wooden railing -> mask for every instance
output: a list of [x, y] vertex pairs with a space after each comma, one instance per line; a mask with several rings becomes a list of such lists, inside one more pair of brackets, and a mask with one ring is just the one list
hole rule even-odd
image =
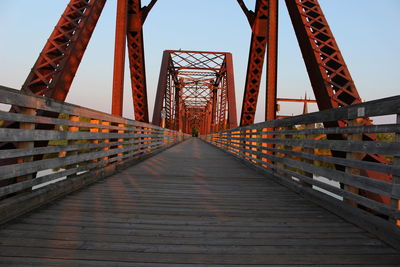
[[152, 125], [65, 103], [38, 96], [29, 96], [16, 90], [0, 86], [0, 103], [8, 105], [3, 108], [8, 110], [10, 106], [18, 109], [18, 113], [1, 111], [0, 120], [3, 126], [0, 130], [0, 191], [0, 222], [5, 221], [35, 207], [101, 178], [114, 173], [119, 169], [141, 159], [158, 152], [188, 137], [187, 135]]
[[[353, 217], [354, 221], [362, 224], [370, 230], [381, 232], [400, 247], [400, 237], [398, 229], [395, 225], [400, 225], [400, 213], [399, 209], [400, 189], [400, 96], [397, 96], [338, 109], [329, 110], [241, 127], [201, 136], [202, 139], [230, 153], [263, 172], [268, 173], [270, 177], [300, 193], [304, 194], [344, 217]], [[363, 126], [359, 123], [361, 118], [381, 116], [378, 120], [383, 121], [392, 120], [392, 122], [378, 125]], [[322, 125], [338, 120], [347, 121], [349, 126], [326, 128]], [[373, 135], [377, 136], [378, 141], [364, 140], [363, 135]], [[383, 158], [386, 162], [380, 163], [365, 155]]]

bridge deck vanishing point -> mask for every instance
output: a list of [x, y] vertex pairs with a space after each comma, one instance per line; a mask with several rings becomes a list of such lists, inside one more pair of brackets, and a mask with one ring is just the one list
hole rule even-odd
[[44, 264], [54, 266], [88, 265], [97, 266], [184, 266], [193, 264], [222, 265], [298, 266], [302, 265], [399, 266], [400, 256], [398, 251], [388, 246], [370, 234], [336, 216], [250, 169], [234, 158], [196, 138], [192, 138], [151, 158], [82, 190], [69, 195], [49, 205], [4, 225], [0, 231], [0, 263], [7, 265]]

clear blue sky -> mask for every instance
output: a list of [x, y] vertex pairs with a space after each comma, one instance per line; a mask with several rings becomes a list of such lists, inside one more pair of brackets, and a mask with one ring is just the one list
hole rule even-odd
[[[235, 76], [238, 112], [241, 108], [250, 37], [250, 28], [236, 0], [159, 0], [148, 17], [144, 28], [146, 61], [150, 114], [152, 114], [154, 99], [161, 60], [162, 51], [166, 49], [182, 49], [232, 52], [234, 57]], [[365, 101], [399, 94], [400, 30], [400, 0], [319, 0], [361, 96]], [[0, 0], [0, 84], [14, 88], [20, 88], [69, 0]], [[68, 102], [104, 111], [110, 113], [111, 97], [116, 0], [108, 0], [76, 76], [67, 99]], [[279, 43], [279, 64], [278, 97], [302, 97], [306, 92], [313, 97], [312, 91], [284, 2], [280, 0]], [[124, 116], [132, 118], [132, 110], [128, 68], [126, 70]], [[265, 91], [265, 76], [259, 98], [259, 105], [256, 116], [257, 121], [263, 120]], [[291, 105], [282, 105], [283, 114], [301, 113], [301, 106]], [[253, 9], [255, 0], [246, 0], [246, 4]], [[142, 0], [144, 5], [150, 1]]]

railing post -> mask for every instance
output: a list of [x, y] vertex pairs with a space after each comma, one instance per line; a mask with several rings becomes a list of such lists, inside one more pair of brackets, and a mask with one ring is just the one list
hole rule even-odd
[[243, 149], [241, 150], [239, 149], [238, 153], [242, 153], [242, 157], [245, 161], [246, 159], [246, 155], [247, 155], [245, 151], [243, 150], [246, 149], [246, 130], [241, 129], [239, 133], [239, 136], [243, 139], [239, 142], [241, 142], [241, 146], [239, 146]]
[[[34, 146], [34, 142], [32, 141], [28, 141], [24, 142], [19, 142], [17, 146], [17, 148], [33, 148]], [[23, 123], [21, 122], [19, 126], [20, 129], [27, 130], [34, 130], [35, 128], [35, 124], [33, 123]], [[21, 108], [20, 114], [21, 113], [22, 114], [34, 116], [36, 115], [36, 111], [35, 109], [25, 108]], [[28, 175], [21, 176], [16, 178], [16, 183], [21, 182], [32, 179], [33, 178], [33, 174], [26, 174]], [[33, 161], [33, 156], [28, 156], [24, 157], [17, 158], [17, 162], [20, 163], [29, 162]], [[31, 191], [31, 188], [29, 188], [21, 191], [19, 192], [24, 192]]]
[[[69, 118], [70, 121], [73, 122], [79, 122], [80, 118], [80, 116], [72, 115]], [[73, 132], [77, 132], [79, 131], [79, 127], [77, 126], [69, 126], [68, 129], [68, 131]], [[76, 140], [67, 140], [67, 145], [74, 145], [78, 143], [78, 141]], [[76, 151], [72, 151], [67, 153], [67, 156], [77, 155], [79, 153]], [[67, 168], [75, 168], [76, 166], [76, 164], [72, 164], [74, 165], [68, 165]], [[68, 175], [67, 178], [74, 176], [75, 175]]]
[[[357, 160], [361, 160], [361, 155], [358, 153], [351, 152], [347, 152], [346, 155], [346, 159]], [[362, 141], [362, 134], [349, 134], [347, 138], [347, 140], [351, 142], [354, 141]], [[344, 190], [358, 195], [359, 193], [359, 189], [353, 186], [348, 185], [344, 184]], [[360, 175], [360, 170], [356, 168], [346, 167], [344, 172], [357, 175]], [[356, 118], [356, 119], [349, 121], [348, 126], [358, 126], [362, 125], [361, 120]], [[344, 199], [349, 205], [353, 206], [357, 206], [357, 203], [351, 200], [345, 199]]]
[[[147, 145], [145, 152], [149, 152], [149, 153], [152, 151], [150, 150], [155, 148], [149, 148], [151, 146], [151, 142], [152, 143], [154, 138], [149, 136], [150, 137], [146, 137], [143, 139], [147, 140], [143, 143]], [[153, 135], [153, 133], [152, 133], [150, 128], [145, 127], [144, 129], [147, 135]]]
[[[91, 132], [89, 133], [97, 133], [99, 132], [99, 128], [93, 128], [91, 127], [89, 131]], [[90, 122], [92, 124], [99, 124], [100, 122], [100, 121], [95, 119], [91, 119]], [[92, 142], [94, 144], [99, 144], [99, 140], [97, 139], [92, 139], [91, 143]], [[92, 162], [96, 162], [99, 160], [97, 159], [93, 159]], [[93, 150], [93, 151], [97, 151], [98, 149], [96, 148], [94, 149]]]
[[[228, 150], [227, 147], [228, 147], [227, 145], [228, 139], [227, 139], [230, 133], [229, 132], [224, 134], [220, 133], [213, 133], [211, 136], [211, 140], [213, 143], [213, 144], [217, 145], [221, 148], [227, 151]], [[220, 140], [218, 141], [223, 143], [221, 144], [222, 143], [217, 144], [216, 141], [216, 140]]]
[[[250, 150], [258, 152], [260, 147], [257, 141], [254, 141], [250, 143], [254, 146], [256, 147], [252, 147], [252, 149]], [[257, 129], [253, 129], [251, 130], [252, 134], [249, 136], [252, 138], [258, 138], [258, 131]], [[254, 155], [252, 152], [252, 158], [259, 159], [258, 155]], [[258, 165], [260, 164], [257, 161], [253, 160], [252, 162]]]
[[[303, 148], [303, 152], [304, 152], [308, 154], [314, 154], [314, 148]], [[310, 130], [315, 128], [315, 124], [305, 124], [304, 130]], [[305, 170], [303, 175], [312, 179], [313, 179], [313, 173], [307, 172]], [[305, 137], [305, 139], [309, 140], [313, 140], [314, 139], [312, 134], [306, 134]], [[309, 159], [303, 159], [303, 161], [309, 164], [314, 164], [314, 161]], [[309, 187], [313, 187], [311, 186], [313, 185], [306, 182], [302, 182], [303, 185]]]
[[[400, 210], [400, 200], [395, 198], [391, 198], [391, 207], [395, 209], [396, 210]], [[400, 184], [400, 176], [394, 175], [393, 174], [392, 181], [393, 185], [397, 185]], [[399, 167], [400, 167], [400, 157], [396, 156], [395, 156], [393, 160], [393, 165]], [[395, 136], [395, 142], [400, 142], [400, 133], [396, 131]], [[398, 226], [400, 226], [400, 220], [393, 218], [393, 222]], [[400, 114], [397, 114], [396, 117], [396, 124], [400, 124]]]
[[[280, 149], [287, 150], [291, 150], [292, 148], [292, 146], [285, 144], [281, 145], [279, 145]], [[276, 170], [277, 173], [287, 177], [291, 178], [293, 177], [285, 172], [286, 171], [280, 170]], [[285, 169], [287, 169], [288, 165], [287, 167], [284, 163], [276, 162], [275, 166]], [[282, 158], [285, 157], [290, 157], [290, 155], [286, 154], [283, 152], [281, 153], [277, 153], [276, 157], [277, 156]], [[284, 134], [283, 136], [284, 140], [288, 139], [292, 139], [292, 135], [290, 135]], [[281, 129], [284, 131], [292, 130], [291, 129], [291, 127], [282, 127]]]
[[[123, 160], [123, 153], [118, 153], [118, 157], [122, 157], [119, 159], [118, 158], [118, 162], [122, 162]], [[120, 134], [124, 134], [125, 132], [125, 130], [119, 129], [117, 133]], [[124, 139], [123, 138], [119, 138], [118, 137], [117, 142], [120, 143], [124, 142]], [[125, 124], [119, 123], [118, 126], [120, 128], [124, 128], [125, 126]], [[125, 146], [121, 144], [118, 144], [117, 147], [119, 149], [121, 149]]]
[[[110, 132], [109, 128], [102, 128], [101, 131], [103, 133], [108, 133]], [[106, 121], [102, 121], [102, 123], [101, 124], [105, 126], [109, 126], [110, 124], [110, 122]], [[108, 146], [104, 146], [102, 150], [105, 151], [107, 151], [111, 148]], [[103, 139], [103, 143], [109, 143], [109, 139], [107, 138], [105, 139]], [[102, 160], [107, 161], [108, 161], [109, 157], [107, 156], [106, 156], [102, 158]], [[107, 165], [107, 163], [104, 164]]]
[[[269, 130], [269, 128], [261, 128], [259, 132], [259, 138], [260, 138], [264, 141], [262, 141], [259, 149], [257, 150], [262, 153], [269, 154], [270, 152], [271, 151], [267, 150], [263, 148], [268, 148], [268, 143], [263, 139], [268, 138], [269, 135], [266, 135], [262, 133]], [[265, 162], [270, 163], [269, 159], [265, 157], [259, 157], [259, 159], [263, 162]], [[262, 163], [260, 163], [260, 166], [264, 168], [270, 169], [271, 168], [267, 165]]]

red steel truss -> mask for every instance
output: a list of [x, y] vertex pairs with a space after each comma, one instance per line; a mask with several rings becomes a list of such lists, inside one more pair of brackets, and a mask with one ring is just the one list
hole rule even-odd
[[144, 122], [149, 122], [148, 109], [147, 91], [145, 69], [144, 44], [143, 37], [143, 32], [142, 28], [148, 14], [157, 1], [158, 0], [152, 0], [148, 6], [141, 7], [141, 0], [128, 0], [128, 17], [127, 34], [129, 61], [130, 65], [131, 83], [133, 102], [135, 117], [136, 120]]
[[[237, 0], [248, 20], [252, 29], [252, 35], [249, 53], [247, 72], [244, 95], [242, 105], [242, 110], [240, 122], [241, 126], [253, 124], [256, 110], [259, 90], [267, 44], [268, 44], [267, 85], [268, 92], [267, 99], [266, 119], [274, 119], [276, 112], [276, 101], [277, 53], [277, 31], [278, 5], [277, 0], [262, 0], [256, 1], [255, 11], [250, 11], [246, 6], [242, 0]], [[267, 115], [267, 112], [272, 115], [272, 117]]]
[[[164, 51], [153, 117], [153, 123], [189, 133], [192, 128], [199, 129], [201, 134], [237, 126], [232, 57], [230, 53], [179, 51]], [[337, 108], [362, 102], [351, 76], [319, 4], [317, 0], [285, 0], [303, 56], [319, 109]], [[71, 0], [65, 10], [22, 87], [24, 92], [47, 96], [61, 101], [65, 100], [76, 72], [105, 3], [107, 0]], [[267, 51], [266, 120], [276, 119], [277, 54], [278, 0], [256, 0], [255, 11], [250, 11], [242, 0], [237, 0], [249, 21], [252, 32], [240, 125], [253, 124], [254, 120], [265, 55]], [[118, 0], [112, 114], [122, 115], [123, 80], [124, 72], [125, 42], [127, 43], [134, 105], [135, 119], [141, 121], [148, 122], [148, 110], [143, 41], [143, 25], [147, 16], [157, 0], [151, 0], [148, 6], [141, 7], [141, 0]], [[363, 160], [384, 162], [384, 158], [365, 153]], [[392, 177], [367, 172], [368, 176], [390, 181]], [[347, 124], [347, 121], [337, 121], [325, 126], [339, 126]], [[376, 136], [372, 134], [364, 134], [363, 139], [376, 140]], [[370, 120], [363, 120], [361, 124], [370, 125]], [[327, 136], [333, 139], [344, 136]], [[18, 112], [18, 107], [12, 107], [13, 111]]]
[[189, 133], [195, 128], [202, 134], [224, 129], [237, 127], [236, 114], [236, 109], [232, 57], [230, 53], [172, 50], [164, 51], [153, 116], [153, 124]]
[[[322, 110], [341, 107], [360, 103], [362, 102], [345, 62], [321, 8], [317, 0], [286, 0], [286, 3], [304, 60], [317, 102], [319, 109]], [[385, 162], [385, 159], [381, 156], [370, 154], [366, 154], [362, 156], [363, 160], [375, 162]], [[391, 181], [392, 177], [388, 175], [384, 175], [371, 171], [365, 171], [365, 174], [370, 177], [380, 178], [380, 180]], [[390, 200], [388, 197], [376, 195], [369, 192], [363, 192], [366, 196], [380, 201], [389, 204]], [[325, 126], [344, 126], [349, 122], [343, 121], [333, 122]], [[376, 135], [372, 134], [363, 134], [363, 140], [376, 140]], [[346, 137], [332, 135], [327, 138], [334, 139], [341, 139]], [[360, 122], [364, 125], [371, 125], [370, 121], [365, 119]], [[346, 156], [334, 151], [331, 152], [336, 156]]]
[[71, 0], [68, 5], [57, 24], [22, 87], [22, 91], [45, 96], [64, 101], [67, 95], [72, 82], [87, 46], [96, 24], [106, 1], [107, 0]]
[[[51, 35], [22, 87], [23, 91], [53, 98], [61, 101], [65, 100], [77, 70], [106, 0], [71, 0]], [[146, 85], [143, 40], [142, 26], [148, 14], [158, 0], [152, 0], [148, 6], [141, 7], [141, 0], [118, 0], [117, 29], [114, 73], [112, 114], [122, 115], [123, 77], [123, 65], [125, 54], [125, 39], [127, 39], [131, 75], [133, 100], [136, 120], [148, 122], [148, 111]]]

